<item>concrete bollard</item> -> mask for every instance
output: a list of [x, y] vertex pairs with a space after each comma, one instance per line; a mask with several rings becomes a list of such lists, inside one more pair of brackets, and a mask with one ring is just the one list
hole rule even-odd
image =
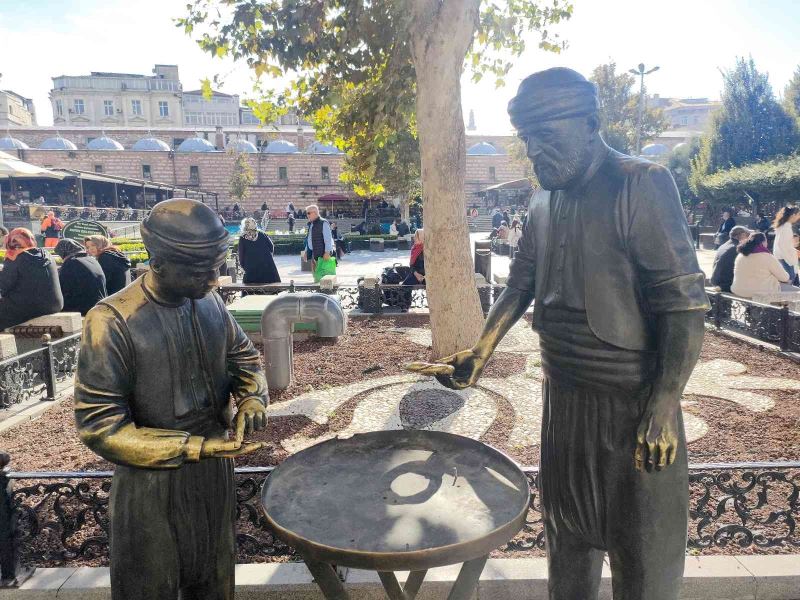
[[370, 238], [370, 251], [377, 252], [384, 252], [384, 238]]
[[337, 280], [335, 275], [328, 275], [323, 277], [322, 277], [319, 283], [321, 291], [332, 292], [336, 288], [337, 284]]
[[11, 334], [4, 334], [0, 333], [0, 360], [4, 360], [16, 355], [17, 353], [17, 348], [15, 336]]
[[491, 263], [492, 255], [490, 249], [476, 248], [474, 261], [475, 267], [475, 272], [481, 274], [487, 282], [491, 280]]

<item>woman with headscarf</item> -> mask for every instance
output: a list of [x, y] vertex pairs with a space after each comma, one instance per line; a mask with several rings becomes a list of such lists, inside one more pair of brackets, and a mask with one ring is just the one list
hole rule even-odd
[[402, 283], [402, 285], [425, 285], [424, 245], [424, 233], [423, 229], [417, 229], [414, 234], [414, 243], [411, 250], [410, 262], [411, 272]]
[[118, 292], [130, 283], [130, 273], [131, 263], [124, 253], [106, 237], [101, 235], [91, 235], [84, 239], [85, 248], [88, 255], [95, 258], [100, 265], [106, 278], [106, 289], [108, 296]]
[[62, 311], [63, 298], [59, 285], [58, 271], [55, 263], [44, 250], [38, 248], [32, 232], [23, 228], [15, 228], [7, 235], [4, 242], [5, 258], [0, 275], [0, 331], [37, 317]]
[[106, 280], [102, 268], [96, 259], [88, 255], [83, 246], [72, 239], [61, 239], [53, 251], [64, 260], [59, 273], [60, 285], [64, 300], [64, 312], [78, 312], [83, 316], [101, 300], [107, 296], [106, 289]]
[[44, 219], [42, 219], [40, 226], [45, 239], [45, 248], [54, 248], [57, 244], [61, 236], [61, 231], [64, 225], [62, 221], [55, 215], [54, 211], [48, 211]]
[[256, 220], [248, 217], [242, 220], [238, 248], [239, 262], [244, 271], [243, 284], [262, 284], [277, 283], [281, 282], [279, 273], [273, 258], [274, 244], [267, 234], [258, 230]]

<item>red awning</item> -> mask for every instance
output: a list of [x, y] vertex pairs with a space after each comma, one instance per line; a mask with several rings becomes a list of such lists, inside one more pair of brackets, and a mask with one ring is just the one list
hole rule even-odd
[[342, 194], [332, 193], [323, 196], [318, 199], [319, 202], [327, 202], [346, 201], [350, 199]]

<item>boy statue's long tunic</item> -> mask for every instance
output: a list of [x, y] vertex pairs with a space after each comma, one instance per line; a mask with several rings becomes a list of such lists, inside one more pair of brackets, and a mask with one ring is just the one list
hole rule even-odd
[[203, 438], [224, 436], [232, 420], [232, 400], [237, 403], [254, 396], [266, 402], [267, 388], [258, 353], [215, 293], [174, 306], [157, 302], [147, 287], [147, 276], [97, 305], [86, 317], [75, 386], [75, 415], [80, 438], [97, 454], [116, 464], [110, 504], [111, 524], [112, 594], [115, 599], [177, 599], [179, 589], [183, 598], [233, 599], [235, 493], [232, 459], [205, 459], [199, 462]]

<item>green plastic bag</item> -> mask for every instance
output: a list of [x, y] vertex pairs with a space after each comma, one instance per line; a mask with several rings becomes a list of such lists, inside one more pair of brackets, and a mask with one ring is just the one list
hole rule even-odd
[[324, 276], [336, 274], [336, 259], [332, 257], [328, 259], [320, 258], [316, 261], [316, 268], [314, 272], [314, 281], [319, 282]]

